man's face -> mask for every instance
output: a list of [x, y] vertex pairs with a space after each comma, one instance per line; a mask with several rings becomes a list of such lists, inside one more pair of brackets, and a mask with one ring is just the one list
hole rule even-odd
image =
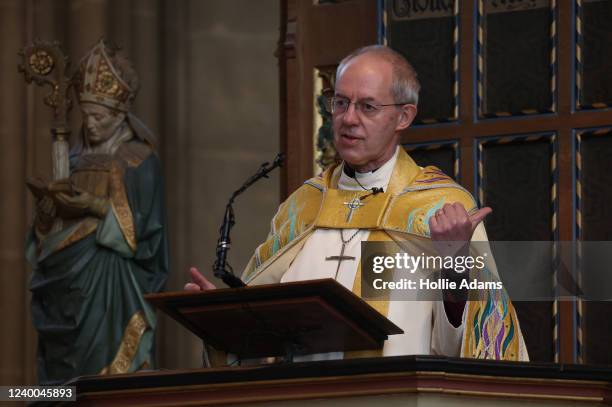
[[84, 128], [85, 126], [87, 140], [92, 147], [106, 141], [113, 136], [125, 118], [125, 114], [121, 112], [115, 112], [110, 109], [103, 106], [91, 103], [83, 103], [80, 105], [82, 114]]
[[333, 117], [334, 143], [340, 157], [352, 167], [361, 172], [366, 172], [378, 168], [393, 156], [399, 139], [399, 132], [409, 126], [417, 110], [411, 104], [409, 109], [404, 106], [389, 106], [379, 108], [375, 115], [370, 116], [356, 110], [354, 102], [365, 102], [376, 105], [395, 103], [391, 91], [393, 69], [390, 63], [375, 55], [369, 54], [363, 54], [350, 60], [336, 80], [335, 91], [335, 97], [343, 97], [353, 102], [344, 113], [334, 112]]

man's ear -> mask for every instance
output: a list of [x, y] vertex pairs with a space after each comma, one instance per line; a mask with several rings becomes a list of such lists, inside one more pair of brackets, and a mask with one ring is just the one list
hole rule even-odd
[[397, 125], [395, 131], [401, 131], [409, 127], [413, 121], [416, 116], [417, 112], [417, 107], [413, 104], [406, 104], [401, 106], [401, 113], [398, 120]]

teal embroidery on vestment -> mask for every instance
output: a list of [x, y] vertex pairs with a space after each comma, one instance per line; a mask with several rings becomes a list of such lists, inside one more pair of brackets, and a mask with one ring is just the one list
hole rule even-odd
[[501, 354], [505, 356], [505, 352], [511, 341], [514, 336], [514, 324], [512, 318], [510, 320], [510, 324], [509, 331], [505, 340], [502, 347], [502, 351]]
[[[445, 197], [443, 197], [427, 211], [424, 217], [423, 221], [423, 225], [425, 229], [427, 237], [430, 235], [429, 224], [429, 219], [434, 215], [437, 210], [441, 209], [445, 201]], [[415, 225], [415, 219], [417, 212], [422, 208], [416, 208], [411, 211], [408, 216], [406, 230], [409, 233], [417, 233], [414, 229]]]
[[279, 235], [275, 235], [273, 242], [271, 255], [274, 255], [280, 248], [280, 239]]

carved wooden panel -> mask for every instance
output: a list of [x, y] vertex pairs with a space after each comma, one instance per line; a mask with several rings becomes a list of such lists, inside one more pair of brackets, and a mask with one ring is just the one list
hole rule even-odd
[[554, 351], [553, 332], [555, 325], [553, 313], [553, 301], [514, 301], [513, 303], [516, 310], [530, 358], [530, 361], [539, 362], [554, 362]]
[[555, 110], [556, 78], [556, 45], [555, 0], [504, 1], [488, 0], [478, 0], [478, 93], [480, 117], [493, 117], [551, 112]]
[[[608, 178], [612, 172], [612, 128], [604, 128], [595, 130], [579, 131], [576, 137], [576, 224], [577, 238], [584, 243], [581, 247], [578, 258], [580, 276], [579, 280], [587, 300], [609, 298], [612, 291], [608, 278], [602, 278], [602, 274], [608, 274], [610, 265], [603, 262], [592, 261], [596, 254], [592, 251], [597, 249], [588, 242], [612, 240], [612, 212], [609, 207], [612, 200], [612, 186]], [[612, 303], [608, 301], [579, 301], [577, 315], [581, 329], [578, 335], [578, 348], [579, 358], [585, 363], [612, 364], [612, 352], [610, 352], [610, 338], [612, 338]], [[600, 295], [593, 296], [596, 292]]]
[[612, 2], [608, 0], [577, 0], [576, 21], [576, 105], [577, 109], [592, 108], [604, 108], [612, 105], [612, 30], [610, 22], [612, 21]]
[[460, 156], [459, 143], [456, 141], [441, 141], [443, 142], [419, 143], [411, 143], [403, 144], [403, 146], [413, 160], [420, 166], [424, 167], [430, 165], [436, 166], [446, 174], [452, 177], [457, 181], [460, 181]]
[[[498, 137], [479, 140], [478, 147], [478, 195], [481, 205], [491, 206], [495, 213], [485, 220], [491, 240], [514, 240], [518, 241], [541, 240], [551, 240], [553, 227], [552, 223], [553, 207], [551, 203], [551, 193], [553, 184], [552, 161], [555, 157], [554, 150], [554, 135], [536, 135], [535, 136], [505, 137]], [[519, 215], [521, 222], [516, 222]]]
[[[556, 136], [549, 134], [525, 136], [492, 137], [479, 140], [477, 144], [477, 188], [480, 205], [492, 207], [493, 213], [485, 219], [489, 239], [496, 241], [548, 241], [557, 239], [556, 224], [557, 211], [556, 192], [557, 167], [556, 160]], [[555, 352], [554, 331], [559, 327], [555, 321], [559, 314], [553, 311], [556, 304], [552, 301], [515, 301], [515, 305], [530, 357], [533, 361], [553, 361]], [[551, 278], [551, 293], [554, 291]], [[551, 258], [551, 276], [553, 271]]]
[[608, 301], [604, 302], [600, 301], [585, 301], [581, 303], [582, 313], [582, 317], [580, 323], [583, 333], [583, 342], [579, 356], [581, 362], [589, 364], [612, 364], [612, 354], [610, 351], [610, 338], [612, 338], [612, 322], [610, 316], [612, 312], [612, 304]]
[[404, 55], [417, 71], [421, 87], [418, 110], [415, 124], [422, 124], [451, 121], [458, 117], [458, 61], [459, 37], [458, 1], [450, 0], [419, 2], [407, 0], [385, 0], [381, 16], [381, 41]]
[[577, 187], [580, 191], [580, 198], [578, 203], [580, 212], [579, 235], [581, 240], [612, 240], [612, 212], [610, 208], [612, 201], [612, 184], [610, 184], [610, 174], [612, 174], [612, 128], [593, 130], [579, 132], [577, 136], [577, 154], [578, 174]]

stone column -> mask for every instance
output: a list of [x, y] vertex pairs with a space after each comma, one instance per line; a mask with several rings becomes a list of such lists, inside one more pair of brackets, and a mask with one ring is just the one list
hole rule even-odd
[[32, 360], [25, 360], [32, 355], [26, 350], [30, 343], [28, 336], [28, 297], [27, 293], [28, 277], [24, 257], [24, 243], [26, 216], [26, 193], [24, 187], [25, 175], [26, 139], [31, 137], [29, 125], [26, 121], [29, 110], [26, 95], [26, 87], [17, 69], [19, 59], [17, 53], [27, 40], [27, 23], [32, 20], [26, 16], [30, 1], [5, 1], [0, 1], [0, 61], [0, 81], [2, 88], [0, 96], [0, 189], [2, 196], [0, 203], [0, 314], [2, 318], [2, 334], [0, 338], [0, 385], [16, 385], [28, 382], [26, 364], [31, 364]]

